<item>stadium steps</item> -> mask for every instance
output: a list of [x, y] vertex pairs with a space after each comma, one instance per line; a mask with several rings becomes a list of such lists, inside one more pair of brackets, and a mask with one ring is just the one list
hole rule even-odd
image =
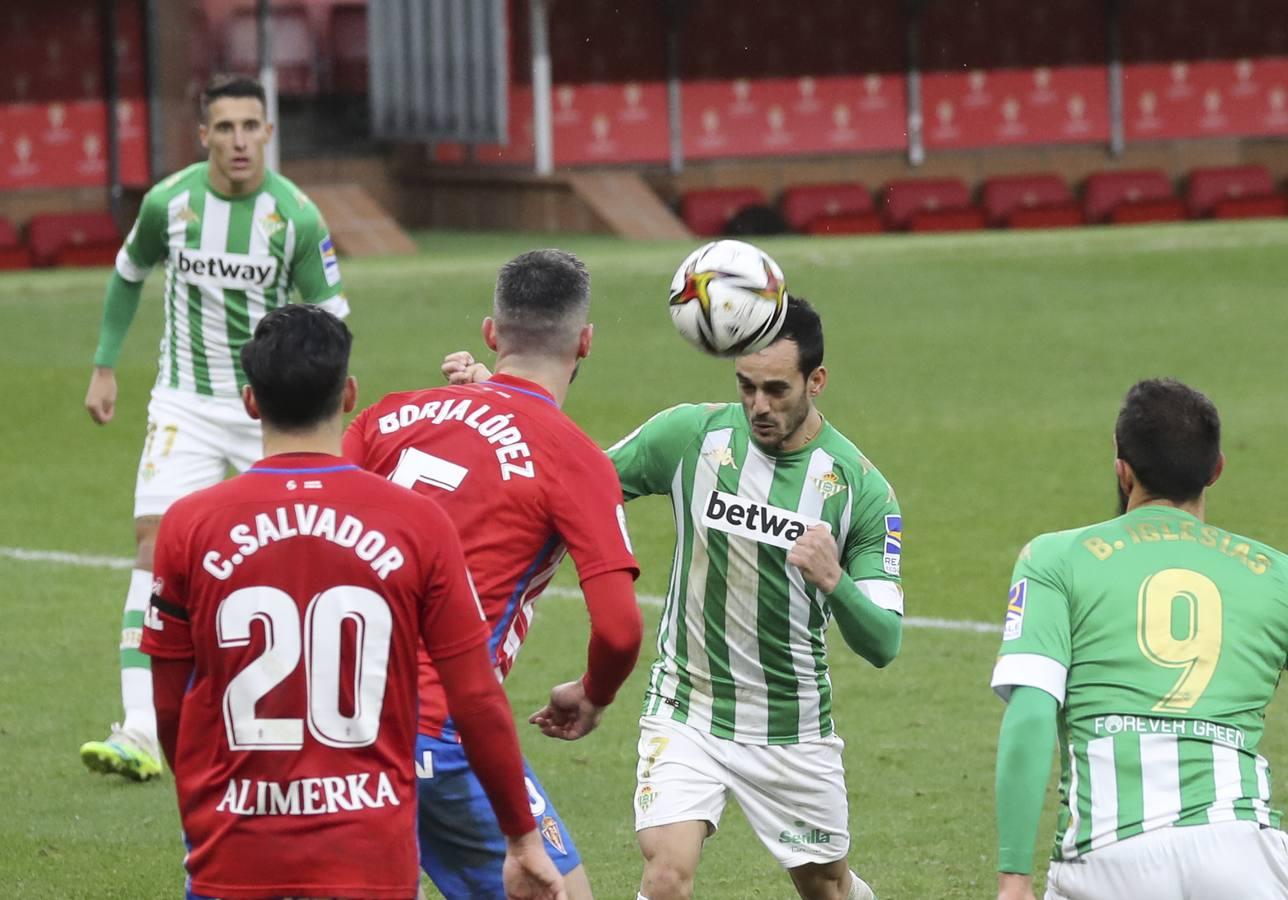
[[575, 195], [616, 234], [624, 238], [638, 240], [669, 239], [691, 239], [692, 235], [682, 222], [662, 201], [639, 174], [628, 172], [587, 172], [568, 174], [566, 178]]
[[311, 185], [306, 190], [325, 218], [338, 252], [344, 256], [357, 257], [415, 253], [417, 248], [413, 240], [364, 188], [354, 182], [324, 185]]

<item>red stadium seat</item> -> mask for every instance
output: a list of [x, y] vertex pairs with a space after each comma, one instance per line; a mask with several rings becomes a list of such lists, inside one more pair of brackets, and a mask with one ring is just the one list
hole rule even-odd
[[[317, 92], [317, 49], [307, 10], [304, 6], [275, 6], [271, 14], [273, 61], [276, 68], [279, 92], [288, 95], [305, 95]], [[258, 71], [258, 42], [257, 19], [254, 9], [242, 9], [230, 16], [224, 31], [225, 65], [235, 71], [251, 74]]]
[[1280, 195], [1271, 194], [1266, 196], [1231, 198], [1218, 201], [1213, 210], [1213, 219], [1223, 219], [1266, 218], [1288, 216], [1288, 198]]
[[685, 192], [681, 197], [680, 212], [682, 219], [691, 232], [700, 236], [716, 236], [722, 234], [730, 218], [746, 207], [766, 204], [765, 194], [757, 187], [733, 187], [694, 190]]
[[873, 211], [872, 195], [864, 185], [856, 183], [830, 183], [795, 186], [785, 189], [780, 200], [780, 209], [789, 226], [796, 231], [807, 231], [812, 220], [821, 216], [835, 217], [840, 215], [869, 214]]
[[368, 33], [367, 8], [365, 3], [338, 3], [330, 9], [330, 39], [332, 74], [331, 85], [336, 94], [361, 95], [367, 93], [369, 72], [368, 59]]
[[77, 212], [73, 213], [41, 214], [33, 217], [28, 224], [28, 237], [33, 263], [38, 266], [68, 265], [79, 266], [111, 265], [121, 244], [121, 235], [114, 221], [107, 212]]
[[1179, 222], [1187, 219], [1185, 205], [1178, 198], [1162, 198], [1124, 203], [1114, 209], [1109, 220], [1112, 224], [1139, 224], [1161, 222]]
[[824, 214], [815, 216], [805, 225], [804, 233], [812, 235], [841, 235], [881, 233], [884, 229], [883, 222], [879, 214], [872, 212], [855, 212], [849, 213]]
[[[1062, 177], [1052, 173], [992, 177], [985, 180], [982, 191], [982, 204], [992, 227], [1049, 227], [1056, 225], [1081, 223], [1081, 215], [1070, 189]], [[1029, 213], [1040, 211], [1052, 211], [1050, 215], [1024, 217], [1025, 221], [1036, 224], [1017, 226], [1010, 221], [1018, 213]], [[1077, 215], [1077, 222], [1070, 222], [1071, 212]]]
[[1076, 203], [1071, 203], [1052, 206], [1041, 206], [1034, 208], [1020, 208], [1011, 213], [1006, 222], [1007, 227], [1013, 229], [1025, 229], [1075, 227], [1085, 225], [1085, 217], [1082, 208]]
[[18, 233], [8, 218], [0, 217], [0, 270], [24, 269], [31, 267], [31, 258], [30, 251], [19, 240]]
[[[1087, 221], [1094, 223], [1109, 221], [1113, 215], [1120, 207], [1138, 204], [1150, 204], [1152, 208], [1139, 211], [1139, 215], [1147, 217], [1158, 212], [1163, 208], [1153, 209], [1152, 204], [1157, 201], [1175, 201], [1170, 178], [1161, 170], [1128, 170], [1095, 173], [1087, 177], [1084, 186], [1084, 207]], [[1128, 221], [1144, 221], [1153, 219], [1130, 218], [1135, 214], [1124, 213]], [[1185, 209], [1181, 205], [1182, 217]]]
[[987, 221], [984, 210], [971, 206], [962, 208], [925, 210], [915, 212], [910, 219], [908, 230], [917, 233], [934, 232], [979, 230], [987, 227]]
[[[909, 179], [890, 181], [882, 191], [885, 219], [890, 230], [905, 230], [911, 227], [913, 217], [918, 213], [948, 211], [967, 210], [971, 208], [970, 192], [963, 181], [953, 178], [937, 179]], [[925, 222], [930, 225], [930, 218]]]
[[1185, 197], [1186, 206], [1191, 217], [1198, 218], [1213, 216], [1218, 204], [1229, 199], [1240, 199], [1273, 197], [1275, 192], [1273, 179], [1267, 169], [1259, 164], [1238, 166], [1197, 168], [1190, 172]]

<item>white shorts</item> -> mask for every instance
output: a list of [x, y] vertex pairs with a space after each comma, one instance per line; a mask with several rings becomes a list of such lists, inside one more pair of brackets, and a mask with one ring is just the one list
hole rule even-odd
[[848, 800], [842, 761], [843, 741], [837, 736], [791, 745], [751, 745], [716, 737], [669, 718], [650, 716], [641, 718], [635, 800], [636, 830], [686, 821], [706, 821], [714, 832], [730, 794], [734, 797], [758, 838], [785, 869], [810, 863], [826, 863], [845, 858], [849, 849]]
[[1075, 861], [1051, 863], [1044, 900], [1242, 900], [1288, 900], [1288, 836], [1278, 829], [1262, 828], [1257, 822], [1235, 822], [1167, 828], [1135, 836], [1087, 853]]
[[149, 404], [147, 430], [136, 481], [134, 517], [161, 516], [173, 502], [189, 493], [218, 483], [228, 476], [229, 467], [242, 472], [263, 456], [260, 424], [247, 415], [240, 398], [214, 398], [166, 387], [154, 387]]

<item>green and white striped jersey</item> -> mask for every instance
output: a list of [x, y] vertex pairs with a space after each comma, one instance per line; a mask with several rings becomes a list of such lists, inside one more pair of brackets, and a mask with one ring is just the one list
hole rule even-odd
[[1143, 832], [1167, 827], [1245, 820], [1278, 827], [1281, 813], [1271, 808], [1269, 764], [1257, 753], [1267, 707], [1288, 658], [1288, 558], [1273, 548], [1207, 524], [1183, 510], [1148, 504], [1112, 520], [1083, 528], [1039, 536], [1023, 550], [1015, 568], [1002, 644], [991, 684], [1006, 699], [1015, 685], [1045, 689], [1061, 703], [1059, 730], [1062, 750], [1061, 811], [1053, 858], [1066, 860]]
[[877, 579], [895, 583], [886, 600], [902, 615], [902, 592], [898, 589], [902, 531], [899, 507], [890, 485], [852, 443], [826, 422], [817, 437], [800, 450], [771, 456], [753, 444], [744, 412], [739, 404], [681, 405], [659, 413], [608, 451], [617, 469], [626, 498], [665, 493], [671, 497], [677, 536], [669, 587], [658, 637], [658, 658], [652, 667], [643, 713], [670, 717], [720, 737], [748, 744], [791, 744], [823, 738], [834, 732], [825, 638], [830, 612], [827, 598], [804, 580], [799, 570], [786, 562], [787, 549], [806, 528], [821, 521], [837, 536], [843, 569], [856, 581]]
[[318, 303], [343, 318], [348, 312], [334, 247], [320, 212], [304, 193], [285, 177], [268, 170], [262, 188], [253, 195], [229, 199], [210, 187], [207, 161], [190, 166], [158, 183], [146, 195], [136, 221], [116, 259], [116, 271], [125, 281], [142, 282], [155, 264], [165, 260], [164, 329], [160, 352], [158, 385], [219, 397], [238, 397], [245, 382], [238, 353], [266, 312], [286, 303], [293, 288], [305, 302]]

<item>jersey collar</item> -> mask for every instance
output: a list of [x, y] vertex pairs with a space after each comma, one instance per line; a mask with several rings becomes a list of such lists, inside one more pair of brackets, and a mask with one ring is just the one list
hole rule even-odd
[[344, 458], [325, 453], [296, 452], [278, 454], [258, 461], [248, 470], [248, 474], [262, 474], [323, 473], [356, 470], [360, 468]]
[[500, 385], [505, 387], [537, 398], [557, 407], [557, 402], [551, 393], [539, 384], [531, 381], [502, 373], [495, 373], [486, 382]]

